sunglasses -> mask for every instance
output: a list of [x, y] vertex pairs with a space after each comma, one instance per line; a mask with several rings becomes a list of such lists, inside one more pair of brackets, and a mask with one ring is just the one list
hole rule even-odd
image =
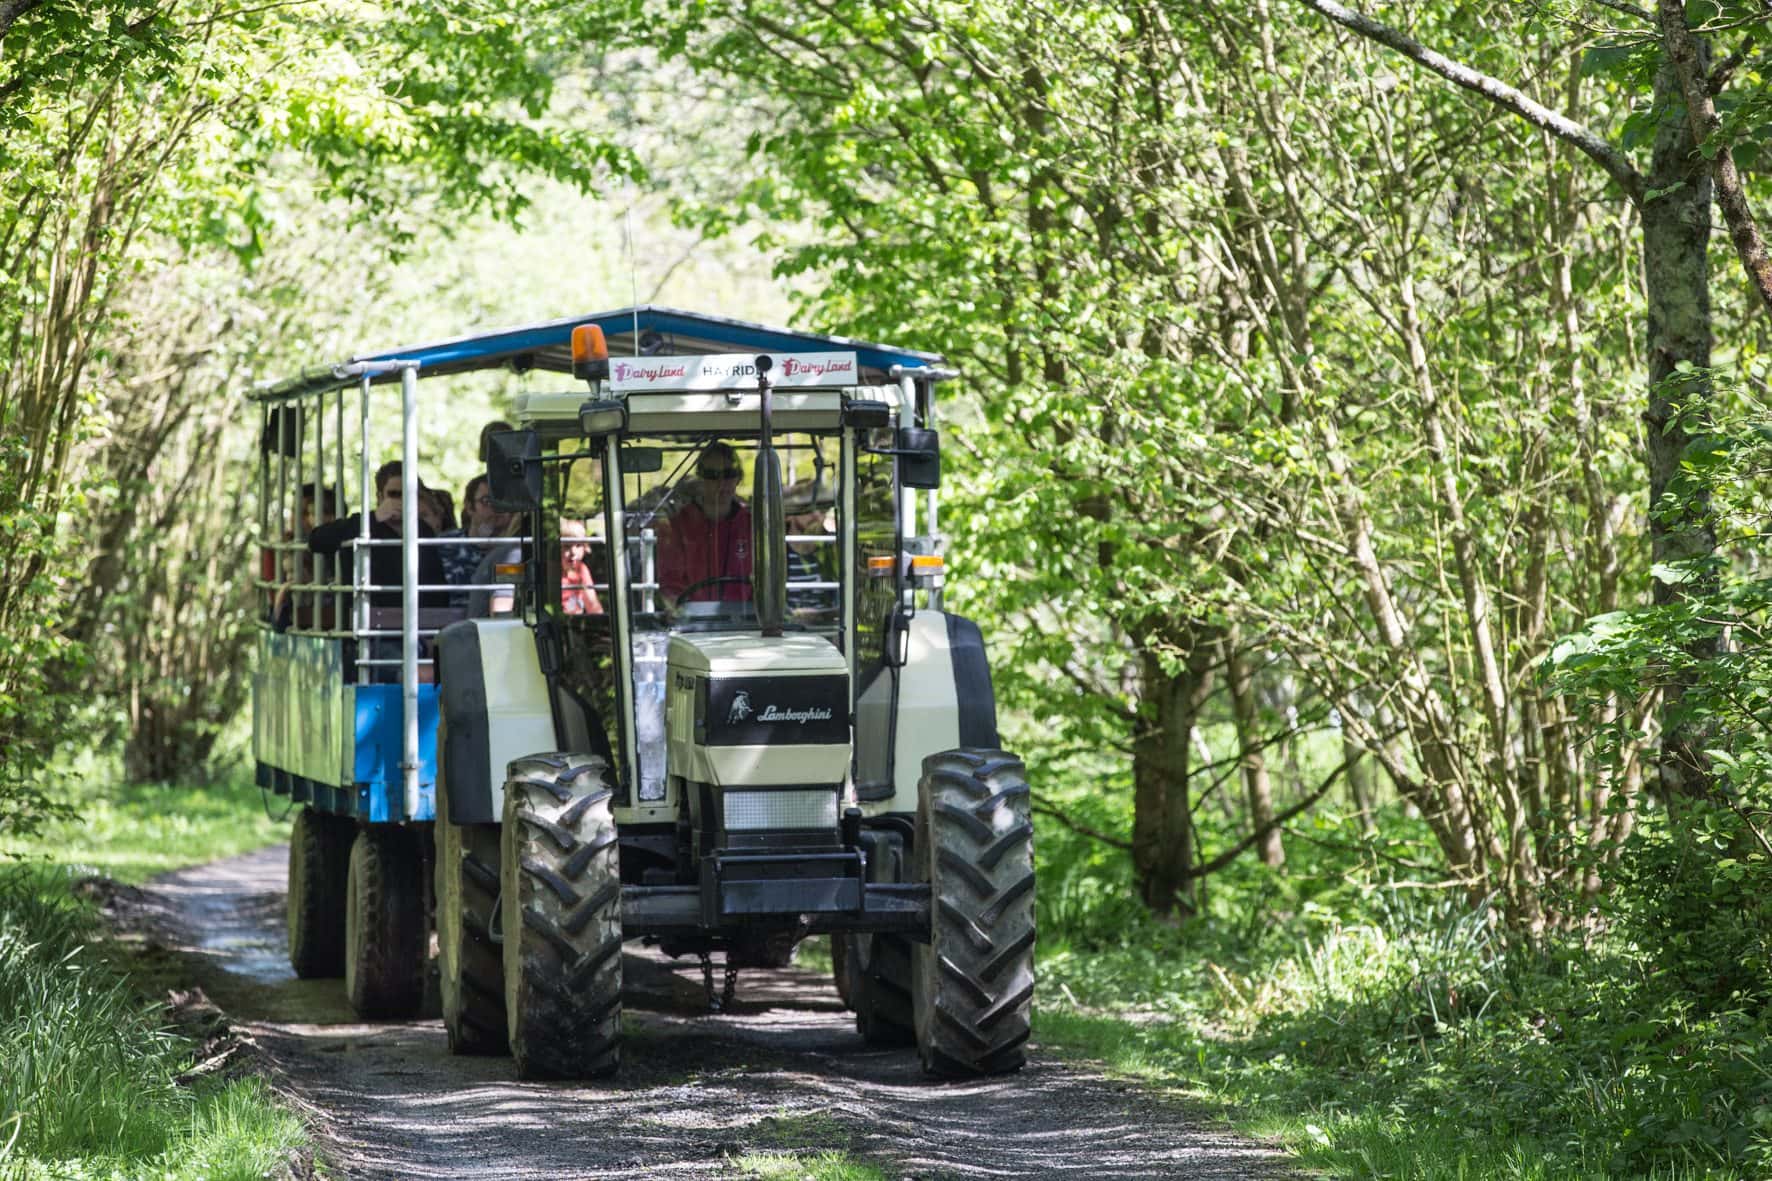
[[698, 469], [697, 474], [700, 478], [708, 480], [735, 480], [742, 476], [742, 469], [734, 468], [726, 469]]

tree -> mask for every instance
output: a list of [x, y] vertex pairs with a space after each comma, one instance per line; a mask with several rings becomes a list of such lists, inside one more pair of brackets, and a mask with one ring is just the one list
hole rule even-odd
[[[1305, 5], [1359, 35], [1379, 43], [1580, 150], [1603, 169], [1635, 205], [1642, 220], [1644, 284], [1647, 301], [1648, 404], [1645, 416], [1652, 550], [1661, 569], [1704, 560], [1714, 552], [1716, 536], [1707, 498], [1669, 495], [1691, 445], [1705, 433], [1713, 334], [1708, 247], [1713, 174], [1739, 257], [1763, 302], [1772, 308], [1772, 269], [1748, 207], [1714, 101], [1749, 52], [1766, 17], [1756, 10], [1731, 11], [1724, 27], [1747, 28], [1740, 51], [1711, 72], [1707, 40], [1691, 31], [1685, 0], [1659, 0], [1654, 15], [1628, 6], [1607, 5], [1652, 27], [1659, 36], [1660, 58], [1652, 64], [1651, 116], [1656, 126], [1648, 171], [1639, 170], [1622, 148], [1495, 77], [1456, 62], [1400, 32], [1332, 0], [1302, 0]], [[1676, 682], [1662, 686], [1660, 785], [1664, 791], [1700, 796], [1710, 789], [1710, 773], [1703, 750], [1702, 722], [1682, 702], [1685, 686]], [[1653, 584], [1656, 603], [1669, 603], [1710, 584], [1658, 577]], [[1716, 634], [1693, 636], [1695, 660], [1716, 653]], [[1640, 76], [1647, 63], [1640, 59], [1631, 64]]]
[[196, 248], [227, 250], [246, 266], [264, 250], [271, 162], [295, 152], [318, 168], [330, 194], [353, 204], [356, 221], [407, 241], [426, 219], [489, 210], [510, 215], [522, 207], [519, 175], [546, 175], [588, 188], [626, 163], [599, 138], [542, 119], [553, 86], [552, 59], [577, 52], [589, 32], [573, 11], [423, 4], [381, 6], [370, 24], [357, 4], [234, 7], [202, 0], [86, 5], [31, 0], [0, 6], [8, 52], [0, 67], [0, 182], [15, 198], [0, 215], [0, 448], [11, 461], [0, 484], [0, 741], [8, 751], [0, 794], [35, 809], [28, 783], [66, 721], [67, 696], [46, 691], [78, 680], [79, 647], [60, 608], [83, 573], [81, 525], [97, 486], [72, 459], [106, 435], [108, 390], [94, 381], [94, 366], [130, 347], [115, 314], [158, 264]]
[[[1592, 365], [1583, 336], [1610, 333], [1620, 254], [1557, 150], [1451, 97], [1397, 85], [1391, 106], [1374, 106], [1380, 61], [1359, 41], [1321, 49], [1277, 26], [1265, 6], [1086, 6], [1058, 12], [997, 6], [781, 3], [657, 8], [625, 37], [662, 37], [709, 77], [778, 107], [773, 127], [750, 141], [758, 172], [744, 206], [764, 218], [811, 222], [818, 235], [789, 265], [828, 278], [814, 311], [829, 325], [867, 335], [928, 341], [960, 361], [976, 399], [953, 420], [963, 466], [944, 522], [970, 569], [955, 595], [995, 622], [998, 689], [1046, 734], [1048, 765], [1124, 765], [1134, 801], [1130, 847], [1140, 896], [1158, 913], [1186, 916], [1199, 879], [1263, 840], [1328, 786], [1302, 783], [1223, 851], [1198, 847], [1193, 731], [1211, 697], [1228, 684], [1234, 707], [1257, 667], [1302, 686], [1305, 724], [1330, 712], [1423, 812], [1457, 881], [1475, 897], [1499, 892], [1521, 928], [1536, 931], [1568, 911], [1546, 900], [1572, 878], [1571, 844], [1622, 836], [1586, 781], [1579, 733], [1533, 679], [1549, 638], [1618, 591], [1620, 510], [1609, 392], [1569, 409], [1560, 398]], [[1244, 724], [1238, 763], [1277, 740]], [[1518, 396], [1497, 397], [1495, 372], [1518, 365]], [[1545, 299], [1517, 297], [1517, 274], [1542, 277]], [[1558, 561], [1571, 536], [1591, 540], [1583, 562]]]

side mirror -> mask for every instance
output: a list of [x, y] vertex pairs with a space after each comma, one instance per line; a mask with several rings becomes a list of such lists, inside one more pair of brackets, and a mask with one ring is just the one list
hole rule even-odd
[[494, 508], [502, 512], [528, 512], [540, 509], [542, 494], [542, 474], [540, 464], [540, 439], [534, 430], [492, 432], [487, 438], [489, 492]]
[[664, 457], [663, 449], [655, 447], [625, 447], [620, 449], [620, 459], [621, 471], [625, 474], [638, 474], [653, 473], [662, 470]]
[[845, 402], [842, 414], [842, 424], [845, 428], [858, 429], [872, 429], [886, 427], [890, 423], [891, 409], [889, 404], [882, 401], [856, 399]]
[[936, 430], [902, 426], [897, 433], [896, 448], [899, 480], [902, 487], [914, 489], [937, 489], [940, 484], [940, 465], [939, 436]]
[[579, 416], [581, 431], [586, 437], [601, 438], [624, 431], [627, 426], [627, 406], [624, 400], [616, 399], [588, 401], [581, 406]]

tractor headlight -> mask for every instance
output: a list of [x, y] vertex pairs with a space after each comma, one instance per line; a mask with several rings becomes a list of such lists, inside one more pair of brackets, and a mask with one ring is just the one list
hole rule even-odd
[[723, 792], [724, 822], [727, 831], [835, 829], [838, 823], [838, 791], [834, 788], [809, 789], [729, 790]]

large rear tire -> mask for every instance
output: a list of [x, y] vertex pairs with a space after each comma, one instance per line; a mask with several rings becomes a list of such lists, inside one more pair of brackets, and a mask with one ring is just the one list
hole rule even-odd
[[[450, 820], [444, 768], [440, 760], [436, 791], [435, 854], [435, 892], [441, 1010], [452, 1054], [502, 1054], [508, 1052], [501, 949], [492, 937], [499, 892], [500, 831], [496, 824], [454, 825]], [[443, 725], [439, 721], [437, 750], [443, 751]]]
[[348, 865], [354, 828], [351, 820], [318, 812], [306, 805], [296, 814], [290, 838], [286, 906], [286, 928], [290, 963], [299, 979], [337, 978], [345, 972], [345, 905]]
[[504, 996], [509, 1044], [520, 1078], [588, 1078], [611, 1074], [618, 1066], [622, 970], [621, 890], [617, 834], [611, 810], [612, 791], [609, 768], [602, 758], [578, 753], [528, 756], [513, 762], [505, 785], [501, 861]]
[[345, 980], [347, 998], [354, 1011], [364, 1018], [406, 1019], [417, 1015], [423, 1003], [428, 939], [422, 857], [417, 835], [405, 828], [380, 824], [360, 828], [351, 849], [346, 897]]
[[913, 984], [916, 1039], [925, 1069], [935, 1075], [958, 1077], [1008, 1073], [1025, 1065], [1034, 984], [1035, 886], [1029, 788], [1021, 761], [1004, 752], [962, 749], [926, 757], [919, 789], [918, 833], [914, 856], [918, 879], [931, 886], [931, 939], [915, 946]]

